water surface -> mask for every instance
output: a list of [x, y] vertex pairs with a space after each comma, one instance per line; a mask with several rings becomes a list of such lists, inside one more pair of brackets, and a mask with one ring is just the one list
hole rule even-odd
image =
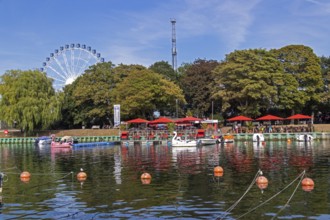
[[[118, 145], [102, 147], [98, 146], [72, 149], [52, 149], [48, 147], [36, 147], [32, 145], [0, 145], [0, 172], [5, 174], [1, 197], [0, 219], [173, 219], [314, 219], [330, 219], [330, 141], [320, 141], [309, 144], [292, 142], [269, 142], [260, 145], [244, 142], [237, 142], [233, 144], [208, 146], [192, 148], [175, 148], [159, 145], [144, 146], [136, 145], [127, 147]], [[268, 187], [262, 190], [255, 184], [247, 191], [259, 169], [269, 181]], [[302, 172], [315, 181], [315, 188], [309, 192], [304, 191], [299, 183]], [[86, 181], [80, 182], [76, 179], [76, 175], [82, 167], [88, 176]], [[143, 184], [140, 177], [143, 172], [151, 173], [152, 178], [150, 184]], [[29, 182], [22, 182], [19, 176], [24, 169], [32, 174]], [[214, 176], [213, 169], [219, 165], [225, 170], [222, 176]], [[237, 202], [244, 194], [245, 196]]]

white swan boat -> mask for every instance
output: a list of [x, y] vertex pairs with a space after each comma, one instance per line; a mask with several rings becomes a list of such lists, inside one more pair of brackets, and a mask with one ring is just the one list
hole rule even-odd
[[312, 135], [306, 134], [299, 134], [301, 135], [297, 135], [296, 140], [300, 142], [310, 142], [314, 140], [312, 139], [314, 139]]
[[195, 147], [197, 146], [197, 142], [196, 140], [180, 139], [182, 138], [177, 136], [177, 132], [174, 131], [173, 133], [174, 135], [172, 139], [172, 147]]
[[256, 133], [254, 134], [253, 135], [253, 142], [264, 142], [265, 140], [264, 135], [261, 133]]

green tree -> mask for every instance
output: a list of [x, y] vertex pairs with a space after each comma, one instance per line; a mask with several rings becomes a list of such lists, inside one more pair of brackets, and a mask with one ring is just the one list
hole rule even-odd
[[164, 61], [158, 61], [160, 62], [156, 62], [149, 67], [149, 69], [157, 73], [162, 75], [167, 79], [172, 81], [175, 82], [177, 81], [177, 75], [175, 71], [174, 71], [172, 67], [168, 62]]
[[185, 104], [185, 101], [182, 90], [177, 85], [158, 74], [150, 70], [144, 69], [146, 70], [133, 70], [124, 78], [122, 82], [116, 84], [116, 86], [112, 92], [113, 102], [121, 105], [121, 115], [124, 119], [128, 119], [137, 117], [150, 118], [152, 115], [153, 111], [158, 110], [163, 114], [167, 113], [174, 112], [176, 99]]
[[212, 101], [211, 96], [211, 89], [210, 84], [213, 80], [212, 72], [219, 63], [214, 60], [206, 60], [198, 59], [192, 64], [187, 67], [180, 79], [180, 84], [184, 92], [186, 100], [188, 103], [188, 108], [194, 112], [196, 116], [208, 116], [212, 113], [211, 105]]
[[114, 65], [110, 62], [106, 62], [104, 63], [99, 63], [90, 67], [84, 74], [77, 78], [75, 82], [71, 85], [66, 87], [64, 90], [65, 95], [63, 113], [68, 113], [67, 117], [69, 121], [72, 121], [75, 126], [79, 126], [84, 125], [89, 126], [93, 124], [97, 124], [102, 125], [111, 123], [111, 119], [113, 114], [112, 111], [111, 91], [115, 85], [114, 80], [114, 75], [113, 71]]
[[222, 111], [226, 113], [239, 113], [251, 116], [257, 116], [261, 114], [261, 111], [265, 111], [275, 105], [278, 101], [278, 88], [284, 84], [283, 72], [279, 63], [271, 53], [262, 49], [251, 49], [247, 50], [236, 51], [227, 55], [225, 61], [220, 63], [213, 72], [214, 76], [213, 89], [212, 93], [213, 97], [222, 101]]
[[325, 109], [329, 109], [330, 105], [330, 95], [329, 91], [330, 91], [329, 85], [330, 81], [330, 57], [321, 56], [320, 59], [321, 63], [320, 63], [322, 75], [324, 86], [324, 95], [322, 98], [322, 105], [324, 109], [324, 110], [321, 111], [325, 111]]
[[27, 133], [31, 133], [37, 129], [46, 129], [54, 122], [60, 118], [60, 113], [61, 103], [60, 98], [56, 95], [52, 85], [52, 80], [46, 77], [46, 75], [36, 70], [20, 71], [22, 70], [12, 70], [7, 72], [1, 76], [0, 92], [1, 96], [0, 105], [0, 119], [10, 125], [15, 122], [17, 126]]
[[[297, 91], [291, 90], [293, 93], [286, 97], [288, 99], [292, 97], [291, 101], [295, 103], [291, 106], [293, 111], [303, 111], [304, 107], [308, 112], [312, 111], [315, 107], [321, 100], [321, 98], [324, 94], [322, 75], [320, 63], [320, 59], [316, 56], [311, 48], [303, 45], [291, 45], [283, 47], [277, 50], [272, 50], [276, 57], [280, 62], [283, 68], [285, 74], [291, 75], [298, 83], [295, 89]], [[281, 98], [286, 98], [282, 96]]]
[[147, 69], [147, 68], [141, 65], [135, 64], [128, 65], [124, 64], [117, 65], [119, 66], [114, 67], [113, 71], [114, 75], [114, 82], [116, 83], [120, 82], [126, 77], [127, 77], [130, 72], [135, 71], [139, 71]]

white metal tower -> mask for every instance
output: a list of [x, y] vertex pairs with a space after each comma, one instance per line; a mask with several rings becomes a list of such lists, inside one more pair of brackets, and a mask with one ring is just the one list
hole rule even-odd
[[176, 32], [175, 27], [176, 21], [175, 19], [171, 19], [172, 27], [172, 67], [176, 72], [177, 68], [177, 59], [176, 42]]

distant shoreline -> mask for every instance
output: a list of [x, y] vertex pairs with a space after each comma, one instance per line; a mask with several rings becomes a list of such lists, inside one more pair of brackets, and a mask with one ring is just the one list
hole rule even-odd
[[[121, 130], [117, 129], [78, 129], [58, 130], [52, 130], [42, 131], [36, 132], [36, 136], [24, 136], [24, 133], [21, 133], [20, 130], [14, 129], [8, 129], [9, 133], [6, 136], [4, 132], [5, 129], [1, 129], [3, 130], [0, 130], [0, 138], [21, 137], [32, 137], [47, 136], [51, 134], [54, 134], [59, 137], [64, 136], [119, 136]], [[314, 132], [330, 132], [330, 124], [315, 124], [313, 125], [314, 129]], [[231, 127], [221, 127], [221, 129], [222, 133], [226, 133], [233, 128]], [[301, 125], [287, 125], [290, 126], [303, 126]], [[300, 133], [302, 132], [298, 132], [296, 133]], [[241, 133], [244, 134], [246, 133]]]

